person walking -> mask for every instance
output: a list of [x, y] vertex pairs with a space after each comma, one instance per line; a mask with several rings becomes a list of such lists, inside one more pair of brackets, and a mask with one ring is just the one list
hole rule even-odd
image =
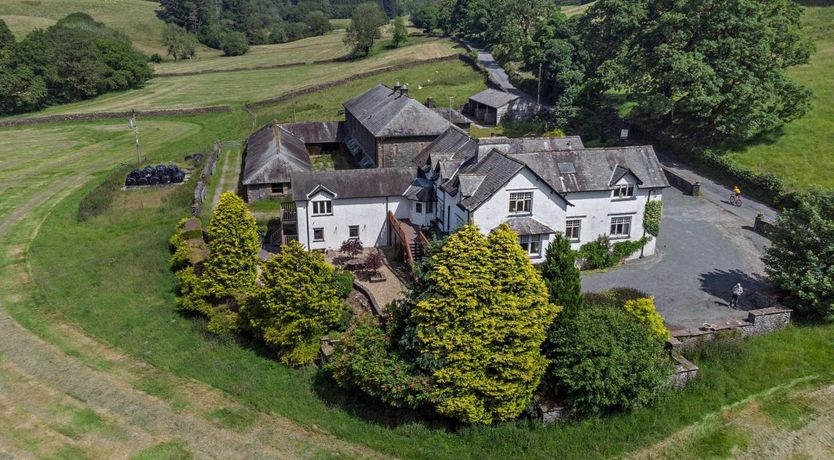
[[732, 289], [732, 294], [730, 304], [730, 308], [738, 308], [739, 300], [740, 296], [742, 295], [744, 291], [740, 283], [737, 283]]

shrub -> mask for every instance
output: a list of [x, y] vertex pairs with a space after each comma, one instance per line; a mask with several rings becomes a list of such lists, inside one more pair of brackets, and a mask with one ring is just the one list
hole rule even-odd
[[354, 275], [352, 273], [345, 271], [337, 271], [334, 275], [332, 283], [333, 287], [340, 298], [347, 298], [353, 290]]
[[354, 257], [362, 252], [364, 248], [361, 240], [353, 238], [355, 239], [349, 239], [342, 242], [340, 248], [340, 252]]
[[766, 266], [766, 271], [772, 282], [787, 292], [790, 305], [798, 311], [802, 313], [815, 315], [826, 320], [834, 321], [834, 239], [834, 192], [813, 191], [798, 195], [797, 206], [783, 211], [769, 235], [772, 243], [768, 248], [763, 259]]
[[591, 292], [583, 294], [583, 307], [588, 308], [617, 308], [622, 305], [609, 290], [604, 292]]
[[354, 319], [349, 329], [342, 337], [326, 367], [332, 374], [335, 381], [344, 388], [356, 388], [366, 394], [394, 407], [407, 408], [417, 408], [429, 402], [432, 388], [430, 378], [416, 370], [411, 363], [398, 354], [391, 346], [389, 337], [377, 322], [376, 318], [370, 315], [362, 315]]
[[615, 287], [608, 291], [615, 301], [617, 306], [620, 307], [630, 300], [640, 299], [650, 297], [647, 293], [638, 289], [629, 287]]
[[601, 414], [648, 404], [654, 401], [665, 387], [672, 369], [662, 343], [656, 339], [647, 326], [619, 309], [609, 308], [581, 309], [577, 314], [560, 316], [551, 330], [547, 348], [552, 367], [550, 375], [551, 385], [558, 399], [565, 401], [572, 410], [579, 414]]
[[183, 231], [183, 227], [187, 219], [183, 218], [178, 224], [174, 233], [169, 240], [170, 247], [172, 254], [169, 263], [173, 271], [178, 271], [189, 265], [189, 249]]
[[671, 335], [664, 323], [663, 317], [656, 311], [656, 307], [654, 301], [654, 296], [628, 300], [623, 305], [623, 310], [627, 313], [631, 314], [641, 322], [648, 326], [654, 336], [663, 342], [670, 339]]
[[266, 343], [277, 347], [279, 358], [288, 365], [297, 366], [311, 363], [318, 353], [321, 337], [340, 320], [343, 306], [333, 285], [335, 269], [326, 262], [321, 254], [309, 252], [298, 242], [294, 241], [264, 263], [261, 278], [264, 286], [257, 287], [251, 300], [244, 306], [243, 315], [254, 333], [263, 339]]
[[245, 54], [249, 48], [248, 40], [245, 34], [241, 32], [227, 32], [220, 38], [220, 48], [226, 56], [237, 56]]
[[161, 63], [163, 60], [161, 56], [157, 53], [153, 53], [149, 58], [150, 62], [155, 63]]
[[117, 192], [119, 191], [130, 168], [126, 166], [118, 169], [106, 177], [102, 183], [84, 196], [79, 203], [78, 216], [78, 220], [82, 222], [103, 214], [111, 210], [113, 201]]
[[546, 259], [542, 267], [542, 276], [548, 287], [551, 303], [561, 306], [566, 310], [571, 310], [581, 307], [583, 301], [579, 269], [576, 266], [576, 258], [568, 240], [563, 234], [557, 233], [554, 240], [550, 243], [546, 251]]
[[601, 269], [614, 267], [624, 259], [642, 248], [649, 241], [649, 237], [644, 237], [635, 241], [623, 241], [611, 244], [608, 235], [600, 235], [597, 240], [585, 244], [580, 247], [579, 252], [580, 257], [585, 259], [586, 268], [591, 269]]

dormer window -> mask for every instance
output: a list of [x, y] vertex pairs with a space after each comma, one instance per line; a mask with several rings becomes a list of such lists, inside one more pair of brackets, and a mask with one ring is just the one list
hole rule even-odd
[[532, 192], [514, 192], [510, 193], [509, 206], [509, 210], [510, 214], [527, 214], [531, 213], [532, 205]]
[[317, 216], [332, 215], [332, 203], [329, 199], [325, 201], [312, 201], [312, 215]]
[[616, 199], [625, 199], [634, 197], [634, 185], [630, 184], [625, 184], [623, 185], [617, 185], [613, 190], [612, 198]]

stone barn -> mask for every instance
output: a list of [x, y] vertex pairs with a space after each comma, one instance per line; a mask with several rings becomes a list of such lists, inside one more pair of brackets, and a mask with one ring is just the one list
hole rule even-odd
[[520, 118], [525, 118], [535, 111], [535, 103], [532, 103], [520, 95], [512, 92], [507, 92], [494, 89], [487, 89], [470, 97], [466, 107], [465, 112], [484, 124], [493, 125], [498, 125], [507, 114]]
[[409, 97], [407, 86], [395, 85], [393, 89], [380, 84], [366, 92], [344, 103], [345, 113], [345, 141], [348, 149], [362, 167], [398, 167], [411, 165], [414, 158], [430, 143], [449, 128], [450, 124], [448, 120], [419, 102]]
[[254, 133], [248, 138], [244, 163], [242, 182], [246, 199], [250, 202], [276, 197], [291, 196], [291, 181], [290, 177], [292, 172], [306, 172], [313, 171], [306, 143], [285, 127], [273, 121]]
[[317, 155], [331, 153], [346, 153], [344, 142], [344, 123], [337, 121], [320, 122], [288, 123], [280, 125], [304, 142], [310, 155]]

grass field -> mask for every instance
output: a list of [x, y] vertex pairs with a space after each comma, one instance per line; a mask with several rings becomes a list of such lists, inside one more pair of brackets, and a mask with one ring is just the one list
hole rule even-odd
[[594, 2], [592, 2], [582, 5], [564, 6], [561, 8], [562, 12], [566, 14], [568, 17], [584, 13]]
[[107, 94], [91, 100], [51, 107], [41, 111], [19, 116], [25, 118], [52, 114], [139, 109], [190, 108], [221, 104], [240, 105], [244, 103], [276, 96], [297, 89], [344, 78], [356, 73], [374, 70], [393, 65], [452, 55], [459, 52], [450, 41], [441, 40], [387, 51], [363, 60], [340, 63], [305, 65], [277, 69], [214, 73], [192, 76], [182, 76], [152, 79], [142, 88]]
[[[155, 12], [159, 6], [159, 2], [140, 0], [0, 0], [0, 19], [4, 20], [19, 39], [32, 30], [47, 27], [66, 15], [79, 11], [87, 13], [97, 20], [128, 35], [136, 48], [147, 54], [158, 53], [164, 56], [165, 52], [161, 42], [161, 34], [165, 23], [157, 18]], [[198, 51], [198, 54], [209, 49], [202, 46]]]
[[448, 106], [449, 96], [454, 97], [454, 105], [463, 104], [468, 97], [486, 88], [483, 78], [480, 74], [474, 73], [470, 66], [460, 61], [456, 60], [447, 62], [423, 65], [356, 80], [321, 92], [304, 95], [279, 105], [259, 107], [257, 111], [259, 123], [274, 119], [282, 122], [299, 121], [336, 120], [344, 118], [338, 111], [343, 110], [342, 103], [352, 97], [363, 92], [380, 83], [391, 86], [397, 81], [409, 84], [409, 95], [419, 101], [424, 102], [427, 97], [433, 97], [437, 105]]
[[834, 6], [806, 8], [804, 19], [807, 31], [816, 44], [817, 51], [812, 57], [810, 64], [793, 69], [790, 74], [795, 80], [813, 90], [815, 97], [812, 103], [812, 110], [804, 117], [785, 126], [783, 132], [771, 142], [760, 143], [730, 155], [739, 164], [757, 171], [774, 173], [786, 179], [791, 186], [798, 188], [819, 187], [834, 190], [834, 174], [830, 173], [834, 165], [834, 84], [831, 79], [834, 74]]

